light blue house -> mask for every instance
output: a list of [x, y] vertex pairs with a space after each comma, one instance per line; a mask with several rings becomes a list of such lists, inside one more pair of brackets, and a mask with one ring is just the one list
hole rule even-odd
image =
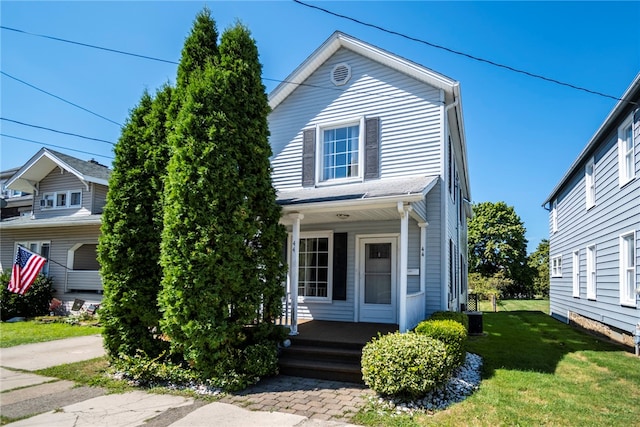
[[550, 315], [567, 322], [574, 322], [631, 345], [636, 326], [640, 321], [639, 287], [640, 229], [640, 78], [639, 74], [563, 177], [544, 202], [550, 213]]
[[401, 331], [409, 330], [433, 311], [465, 309], [467, 287], [467, 218], [471, 213], [467, 154], [459, 83], [427, 68], [337, 31], [284, 80], [270, 95], [269, 127], [271, 135], [273, 180], [283, 212], [282, 221], [288, 228], [289, 240], [286, 257], [289, 265], [288, 289], [291, 305], [292, 329], [295, 334], [298, 319], [305, 319], [398, 324]]

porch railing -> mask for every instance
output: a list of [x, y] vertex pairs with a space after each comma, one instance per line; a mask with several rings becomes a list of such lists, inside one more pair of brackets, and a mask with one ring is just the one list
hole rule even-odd
[[65, 292], [73, 290], [90, 291], [103, 291], [102, 283], [99, 271], [81, 270], [66, 270]]
[[290, 326], [291, 306], [292, 306], [291, 301], [291, 295], [288, 291], [285, 296], [282, 300], [282, 309], [281, 316], [276, 320], [276, 324], [284, 326]]
[[406, 305], [407, 315], [406, 322], [407, 320], [407, 329], [410, 330], [417, 326], [419, 322], [423, 320], [425, 316], [424, 292], [418, 292], [416, 293], [407, 295], [406, 299], [407, 303]]

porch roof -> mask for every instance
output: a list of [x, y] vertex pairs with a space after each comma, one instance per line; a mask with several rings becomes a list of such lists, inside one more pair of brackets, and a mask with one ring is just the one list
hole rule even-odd
[[6, 219], [0, 222], [0, 230], [13, 229], [27, 229], [53, 227], [64, 227], [90, 225], [101, 225], [101, 214], [93, 214], [91, 215], [63, 216], [39, 219], [33, 219], [29, 217], [16, 217]]
[[[438, 182], [438, 176], [415, 176], [393, 179], [383, 179], [340, 185], [282, 190], [278, 192], [277, 199], [283, 210], [282, 223], [288, 225], [291, 220], [287, 214], [304, 214], [304, 224], [312, 224], [331, 223], [337, 220], [344, 222], [375, 221], [394, 220], [399, 218], [398, 205], [409, 205], [422, 201], [426, 195]], [[427, 221], [414, 210], [410, 210], [410, 215], [419, 222]]]

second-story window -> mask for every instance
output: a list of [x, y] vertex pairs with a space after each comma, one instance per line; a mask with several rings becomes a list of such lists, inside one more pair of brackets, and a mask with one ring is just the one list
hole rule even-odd
[[360, 124], [327, 129], [322, 129], [322, 137], [321, 180], [324, 181], [339, 179], [351, 178], [360, 176], [359, 158], [360, 150]]
[[633, 121], [631, 116], [618, 129], [619, 174], [619, 183], [621, 187], [635, 178], [635, 166], [634, 162], [635, 158], [635, 152], [633, 132]]
[[585, 169], [585, 178], [586, 200], [586, 208], [589, 209], [595, 205], [595, 198], [596, 194], [595, 187], [595, 165], [594, 158], [591, 158], [587, 163]]
[[49, 209], [53, 208], [55, 209], [74, 208], [81, 207], [82, 203], [82, 191], [78, 190], [73, 191], [59, 192], [44, 193], [40, 203], [41, 209]]

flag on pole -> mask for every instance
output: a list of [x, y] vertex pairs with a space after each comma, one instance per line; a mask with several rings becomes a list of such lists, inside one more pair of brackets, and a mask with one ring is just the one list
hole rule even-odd
[[13, 265], [11, 277], [8, 288], [12, 292], [24, 295], [34, 282], [38, 274], [47, 260], [43, 257], [27, 250], [21, 246], [18, 246], [17, 252], [14, 265]]

